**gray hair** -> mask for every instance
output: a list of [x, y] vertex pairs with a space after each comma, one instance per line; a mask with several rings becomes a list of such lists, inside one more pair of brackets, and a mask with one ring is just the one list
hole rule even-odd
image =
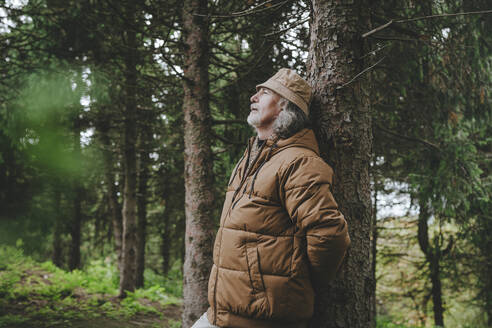
[[284, 98], [283, 97], [280, 101], [288, 102], [287, 103], [284, 108], [279, 114], [273, 124], [273, 133], [277, 136], [281, 138], [288, 138], [296, 133], [301, 130], [310, 126], [310, 121], [308, 117], [298, 106]]

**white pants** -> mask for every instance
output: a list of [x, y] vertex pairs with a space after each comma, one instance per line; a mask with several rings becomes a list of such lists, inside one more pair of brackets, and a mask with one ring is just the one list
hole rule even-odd
[[207, 317], [206, 312], [195, 322], [195, 324], [190, 328], [220, 328], [217, 326], [213, 325], [209, 322]]

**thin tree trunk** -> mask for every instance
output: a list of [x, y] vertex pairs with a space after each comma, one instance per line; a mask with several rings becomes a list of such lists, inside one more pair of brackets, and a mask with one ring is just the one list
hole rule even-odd
[[429, 242], [428, 227], [428, 220], [430, 216], [428, 207], [425, 200], [419, 200], [419, 207], [418, 238], [420, 248], [425, 256], [429, 266], [430, 272], [430, 276], [432, 287], [431, 291], [433, 303], [434, 321], [434, 325], [444, 327], [443, 315], [444, 311], [442, 301], [442, 286], [440, 276], [440, 261], [442, 256], [438, 244], [436, 247], [432, 247]]
[[52, 261], [57, 267], [61, 268], [63, 264], [62, 241], [61, 237], [63, 232], [62, 214], [61, 207], [61, 193], [56, 184], [54, 192], [54, 202], [55, 224], [55, 228], [53, 234], [53, 250]]
[[169, 226], [169, 220], [170, 222], [169, 213], [170, 213], [168, 200], [166, 198], [165, 203], [165, 207], [162, 219], [161, 230], [161, 245], [160, 249], [163, 262], [162, 263], [162, 269], [163, 275], [167, 275], [169, 271], [170, 260], [170, 256], [171, 236]]
[[208, 39], [207, 0], [185, 0], [183, 6], [183, 30], [185, 39], [184, 68], [184, 99], [183, 106], [185, 126], [184, 134], [185, 152], [185, 211], [186, 217], [185, 250], [183, 289], [184, 307], [182, 319], [183, 328], [189, 327], [204, 313], [208, 306], [207, 293], [209, 275], [212, 264], [212, 255], [214, 228], [212, 217], [212, 212], [214, 203], [211, 140], [211, 117], [209, 107], [208, 46]]
[[138, 223], [137, 232], [138, 236], [137, 238], [138, 242], [137, 247], [137, 257], [136, 288], [144, 287], [145, 254], [146, 238], [147, 212], [146, 206], [147, 204], [147, 196], [149, 173], [150, 158], [149, 155], [149, 142], [152, 137], [150, 127], [143, 127], [141, 133], [139, 169], [138, 188], [137, 203]]
[[[113, 246], [117, 261], [118, 271], [122, 273], [122, 246], [123, 222], [121, 205], [118, 199], [118, 190], [116, 185], [115, 164], [120, 161], [119, 156], [113, 156], [113, 151], [114, 147], [111, 141], [110, 132], [110, 128], [113, 122], [111, 120], [111, 113], [118, 113], [118, 105], [115, 101], [117, 105], [95, 108], [90, 112], [95, 112], [99, 114], [96, 118], [96, 128], [102, 147], [104, 178], [107, 188], [107, 197], [111, 221], [111, 227], [108, 231], [108, 239], [113, 239]], [[101, 47], [95, 46], [93, 55], [96, 64], [107, 61], [105, 51]], [[103, 85], [107, 82], [99, 81], [99, 74], [93, 74], [96, 81], [95, 85]], [[97, 93], [90, 96], [95, 98], [95, 103], [105, 103], [105, 101], [97, 98]], [[123, 191], [121, 182], [118, 189], [121, 191]], [[125, 174], [119, 174], [120, 178]], [[120, 168], [118, 173], [122, 173]]]
[[444, 311], [442, 301], [442, 287], [440, 275], [440, 257], [434, 256], [430, 264], [431, 270], [432, 294], [433, 303], [434, 319], [434, 325], [437, 326], [444, 327], [444, 322], [443, 315]]
[[[122, 211], [123, 223], [122, 266], [120, 276], [119, 297], [125, 297], [127, 291], [134, 291], [136, 287], [137, 233], [137, 221], [136, 210], [137, 206], [136, 191], [137, 184], [136, 151], [137, 132], [136, 123], [136, 45], [136, 31], [131, 28], [125, 31], [127, 51], [124, 57], [125, 69], [125, 97], [124, 130], [124, 160], [125, 182], [123, 197], [123, 207]], [[135, 21], [135, 3], [130, 1], [126, 9], [128, 20], [130, 27]]]
[[374, 283], [373, 287], [372, 314], [375, 318], [377, 316], [376, 299], [376, 277], [377, 255], [377, 242], [378, 238], [377, 219], [377, 212], [378, 182], [379, 184], [376, 168], [376, 162], [374, 159], [373, 164], [373, 170], [374, 194], [372, 214], [372, 238], [371, 243], [372, 241], [371, 248], [372, 253], [371, 256], [371, 268], [372, 278]]
[[357, 76], [365, 67], [363, 60], [364, 44], [360, 36], [368, 27], [368, 5], [363, 1], [328, 1], [312, 0], [311, 40], [308, 61], [308, 71], [314, 94], [312, 109], [312, 116], [323, 156], [333, 167], [335, 172], [334, 195], [348, 223], [350, 236], [352, 242], [337, 278], [331, 285], [330, 291], [317, 295], [314, 316], [310, 327], [334, 327], [367, 328], [375, 325], [372, 303], [374, 299], [374, 279], [371, 266], [371, 235], [372, 217], [369, 169], [372, 145], [371, 116], [365, 87], [362, 83], [367, 76]]
[[[81, 241], [81, 232], [82, 212], [81, 205], [82, 197], [82, 193], [81, 182], [79, 176], [75, 176], [74, 179], [74, 193], [75, 193], [73, 201], [74, 210], [74, 214], [71, 226], [71, 237], [70, 254], [69, 269], [71, 270], [80, 269], [81, 265], [81, 255], [80, 251]], [[74, 153], [75, 151], [76, 156], [80, 157], [81, 152], [80, 145], [80, 123], [78, 119], [75, 123]]]
[[491, 253], [488, 254], [489, 260], [487, 264], [487, 268], [485, 272], [488, 273], [485, 278], [485, 292], [486, 294], [484, 298], [485, 298], [485, 309], [487, 316], [487, 322], [489, 327], [492, 327], [492, 261], [490, 261]]
[[109, 125], [108, 118], [104, 118], [102, 122], [99, 125], [99, 136], [103, 149], [104, 174], [108, 190], [107, 189], [108, 194], [107, 198], [110, 211], [114, 244], [114, 250], [117, 256], [117, 263], [119, 271], [121, 272], [122, 267], [122, 212], [117, 193], [118, 191], [115, 182], [115, 178], [113, 173], [114, 167], [114, 159], [112, 151], [112, 147], [109, 135]]

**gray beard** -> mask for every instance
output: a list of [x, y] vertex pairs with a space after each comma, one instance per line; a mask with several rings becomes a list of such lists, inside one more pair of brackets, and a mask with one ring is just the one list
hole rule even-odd
[[257, 112], [250, 112], [250, 113], [247, 118], [247, 123], [251, 126], [255, 128], [259, 126], [261, 118], [259, 113]]

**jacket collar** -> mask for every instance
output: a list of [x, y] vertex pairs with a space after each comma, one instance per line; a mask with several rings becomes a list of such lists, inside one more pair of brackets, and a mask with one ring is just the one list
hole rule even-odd
[[[319, 156], [319, 149], [317, 140], [312, 129], [305, 128], [299, 131], [290, 137], [285, 139], [279, 139], [274, 136], [268, 138], [262, 152], [267, 151], [271, 146], [275, 144], [274, 148], [272, 155], [291, 147], [300, 147], [309, 149], [313, 151]], [[250, 146], [256, 145], [259, 137], [255, 136], [249, 139]]]

